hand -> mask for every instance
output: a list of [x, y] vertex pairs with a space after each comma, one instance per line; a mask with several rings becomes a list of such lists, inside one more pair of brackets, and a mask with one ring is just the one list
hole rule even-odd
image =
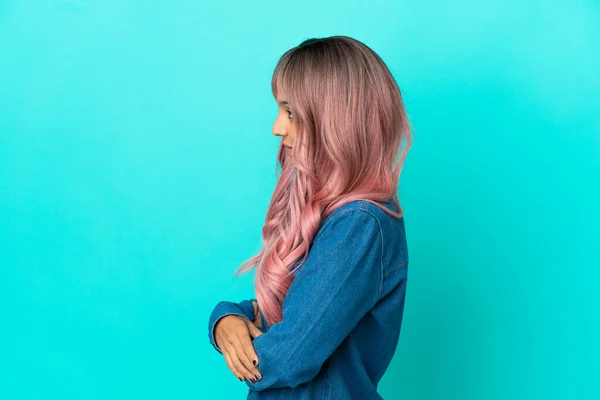
[[257, 302], [258, 301], [253, 301], [254, 312], [255, 314], [255, 319], [253, 322], [253, 323], [256, 327], [261, 328], [262, 326], [262, 322], [259, 309]]
[[[219, 320], [215, 327], [215, 339], [216, 343], [221, 350], [226, 360], [228, 367], [239, 380], [243, 381], [244, 377], [253, 383], [263, 378], [257, 367], [259, 362], [250, 338], [262, 335], [262, 332], [249, 320], [243, 317], [236, 315], [228, 315]], [[252, 364], [254, 359], [257, 365]]]

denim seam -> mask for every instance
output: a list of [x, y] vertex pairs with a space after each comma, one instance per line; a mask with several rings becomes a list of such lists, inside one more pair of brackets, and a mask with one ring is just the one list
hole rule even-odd
[[380, 300], [383, 294], [383, 283], [385, 278], [384, 273], [383, 261], [385, 248], [384, 249], [384, 245], [383, 234], [381, 224], [378, 218], [373, 213], [368, 210], [363, 208], [365, 201], [363, 200], [361, 205], [360, 210], [365, 212], [371, 215], [376, 221], [378, 226], [381, 245], [380, 262], [380, 283], [379, 292], [377, 300], [378, 301]]
[[407, 265], [408, 260], [406, 260], [400, 264], [384, 274], [384, 279], [388, 277], [391, 274], [399, 270], [403, 267]]

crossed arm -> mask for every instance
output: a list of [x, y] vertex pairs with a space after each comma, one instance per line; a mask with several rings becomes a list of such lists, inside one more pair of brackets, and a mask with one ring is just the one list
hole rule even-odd
[[211, 315], [209, 322], [209, 337], [216, 350], [221, 352], [214, 341], [214, 325], [219, 318], [231, 314], [240, 315], [252, 321], [261, 320], [263, 334], [253, 339], [253, 345], [259, 361], [258, 368], [263, 378], [256, 382], [245, 381], [252, 390], [259, 391], [276, 387], [296, 387], [313, 379], [318, 373], [325, 362], [365, 315], [378, 302], [381, 287], [383, 243], [379, 223], [376, 217], [366, 210], [352, 209], [332, 216], [319, 231], [313, 242], [312, 248], [304, 264], [292, 282], [282, 305], [283, 319], [271, 326], [266, 325], [261, 312], [251, 299], [238, 303], [220, 302]]

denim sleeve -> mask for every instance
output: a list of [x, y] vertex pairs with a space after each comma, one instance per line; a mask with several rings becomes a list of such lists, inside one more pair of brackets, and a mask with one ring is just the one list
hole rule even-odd
[[283, 319], [269, 327], [267, 331], [253, 340], [254, 349], [258, 357], [258, 368], [263, 378], [255, 383], [244, 380], [254, 392], [277, 387], [296, 387], [313, 379], [318, 373], [324, 363], [369, 310], [378, 302], [381, 287], [383, 243], [379, 222], [369, 211], [353, 209], [333, 214], [318, 232], [303, 266], [298, 271], [287, 293], [282, 306]]
[[228, 315], [237, 315], [253, 321], [255, 318], [253, 303], [256, 299], [250, 299], [248, 300], [244, 300], [239, 303], [224, 301], [218, 303], [213, 310], [209, 318], [208, 331], [209, 340], [217, 352], [223, 354], [222, 352], [216, 343], [214, 335], [214, 329], [218, 321], [222, 318]]

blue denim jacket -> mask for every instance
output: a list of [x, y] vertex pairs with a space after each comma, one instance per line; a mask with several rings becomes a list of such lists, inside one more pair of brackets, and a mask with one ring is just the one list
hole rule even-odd
[[[249, 388], [247, 399], [317, 399], [322, 400], [383, 399], [376, 389], [393, 356], [399, 339], [406, 292], [408, 258], [404, 218], [396, 219], [368, 201], [356, 200], [345, 204], [334, 211], [323, 220], [303, 266], [298, 270], [283, 303], [283, 320], [269, 327], [261, 312], [263, 334], [252, 340], [258, 359], [258, 367], [263, 378], [254, 383], [244, 380]], [[238, 315], [253, 321], [255, 317], [252, 303], [255, 299], [237, 302], [220, 301], [210, 315], [208, 329], [210, 343], [222, 354], [214, 339], [214, 328], [217, 321], [227, 315]], [[390, 209], [398, 210], [391, 200], [383, 204]]]

